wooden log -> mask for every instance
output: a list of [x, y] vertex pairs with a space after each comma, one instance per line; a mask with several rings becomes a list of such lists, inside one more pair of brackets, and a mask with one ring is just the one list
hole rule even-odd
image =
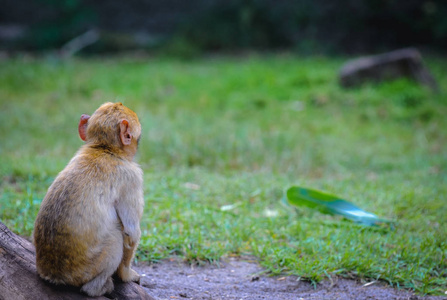
[[57, 286], [49, 283], [41, 279], [37, 274], [35, 262], [35, 249], [32, 243], [10, 231], [1, 221], [0, 224], [0, 300], [21, 300], [36, 299], [40, 300], [53, 299], [64, 299], [68, 300], [77, 299], [81, 300], [90, 299], [97, 299], [101, 300], [110, 299], [131, 299], [154, 300], [154, 298], [148, 295], [142, 287], [135, 283], [125, 283], [115, 280], [115, 289], [111, 294], [93, 298], [81, 293], [79, 288], [68, 286]]
[[439, 92], [439, 85], [424, 64], [420, 53], [417, 49], [411, 48], [407, 48], [378, 55], [360, 58], [349, 61], [343, 65], [339, 72], [339, 82], [344, 87], [353, 87], [361, 85], [366, 82], [378, 82], [405, 77], [413, 79], [417, 82], [430, 88], [435, 92]]

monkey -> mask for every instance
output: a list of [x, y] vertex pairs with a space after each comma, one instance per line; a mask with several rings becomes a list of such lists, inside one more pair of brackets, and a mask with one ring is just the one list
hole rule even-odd
[[100, 106], [92, 115], [81, 115], [78, 127], [79, 136], [85, 142], [68, 164], [57, 176], [49, 188], [41, 204], [35, 223], [33, 239], [36, 250], [36, 268], [40, 277], [54, 284], [80, 287], [80, 290], [90, 296], [98, 296], [110, 293], [115, 289], [112, 277], [116, 274], [123, 282], [139, 282], [139, 274], [130, 267], [141, 235], [140, 224], [144, 205], [143, 194], [143, 171], [133, 160], [136, 153], [141, 134], [141, 127], [137, 114], [120, 103], [112, 103], [108, 102]]

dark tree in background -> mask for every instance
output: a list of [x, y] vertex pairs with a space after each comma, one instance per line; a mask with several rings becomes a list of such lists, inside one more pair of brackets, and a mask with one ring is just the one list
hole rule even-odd
[[347, 53], [381, 51], [410, 46], [422, 46], [441, 51], [447, 46], [447, 2], [443, 0], [296, 0], [186, 0], [130, 0], [126, 1], [110, 0], [87, 1], [83, 0], [3, 0], [0, 9], [0, 47], [4, 49], [23, 49], [32, 50], [56, 48], [71, 39], [92, 28], [97, 28], [104, 34], [103, 44], [92, 48], [94, 50], [121, 49], [125, 45], [148, 48], [176, 40], [202, 51], [253, 49], [294, 49], [308, 51], [343, 52]]

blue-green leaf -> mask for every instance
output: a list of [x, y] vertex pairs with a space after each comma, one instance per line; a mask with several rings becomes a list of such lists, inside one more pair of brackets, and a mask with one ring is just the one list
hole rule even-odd
[[298, 206], [305, 206], [316, 209], [323, 213], [330, 214], [340, 215], [355, 222], [370, 226], [382, 223], [389, 223], [390, 221], [380, 218], [374, 214], [363, 210], [351, 203], [336, 196], [324, 193], [319, 191], [298, 187], [292, 187], [287, 190], [287, 196], [289, 203]]

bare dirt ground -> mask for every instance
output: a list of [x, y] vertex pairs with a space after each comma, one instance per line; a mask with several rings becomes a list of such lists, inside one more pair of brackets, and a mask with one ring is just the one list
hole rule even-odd
[[339, 278], [319, 283], [315, 288], [311, 283], [298, 280], [295, 276], [281, 277], [272, 277], [262, 274], [262, 268], [250, 259], [237, 259], [229, 258], [218, 266], [213, 265], [197, 266], [192, 266], [176, 260], [166, 261], [148, 266], [140, 264], [134, 268], [142, 275], [141, 284], [149, 294], [157, 299], [195, 299], [199, 300], [211, 299], [215, 300], [264, 299], [278, 300], [301, 299], [309, 300], [322, 299], [353, 299], [357, 300], [366, 299], [383, 299], [416, 300], [428, 299], [435, 300], [447, 300], [447, 296], [421, 296], [407, 290], [398, 290], [391, 287], [382, 282], [361, 282], [354, 280]]

